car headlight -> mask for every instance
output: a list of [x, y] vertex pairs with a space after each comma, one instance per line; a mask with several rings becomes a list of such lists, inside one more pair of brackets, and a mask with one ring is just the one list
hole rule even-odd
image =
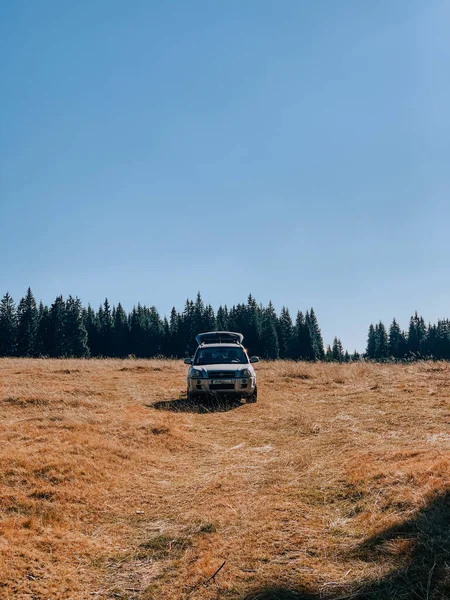
[[240, 371], [240, 377], [251, 377], [251, 373], [249, 369], [244, 369]]
[[200, 370], [196, 369], [192, 369], [190, 373], [190, 377], [196, 379], [203, 378], [203, 372]]

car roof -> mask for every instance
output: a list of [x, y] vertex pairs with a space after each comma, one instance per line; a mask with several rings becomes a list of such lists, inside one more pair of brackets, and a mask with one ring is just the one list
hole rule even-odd
[[208, 344], [220, 344], [225, 343], [238, 344], [242, 344], [243, 340], [243, 334], [234, 332], [224, 331], [211, 331], [209, 332], [201, 333], [197, 335], [195, 339], [199, 345]]
[[201, 349], [205, 349], [210, 348], [210, 349], [219, 348], [239, 348], [244, 349], [242, 345], [234, 343], [221, 343], [213, 344], [210, 343], [206, 344], [202, 344], [197, 348]]

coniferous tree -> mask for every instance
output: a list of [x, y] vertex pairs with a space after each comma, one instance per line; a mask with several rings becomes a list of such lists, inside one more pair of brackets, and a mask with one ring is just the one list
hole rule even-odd
[[311, 333], [305, 317], [301, 311], [298, 311], [293, 334], [293, 351], [292, 349], [293, 358], [297, 360], [314, 360], [314, 351], [311, 337]]
[[386, 359], [389, 355], [389, 344], [387, 332], [384, 324], [380, 321], [375, 327], [375, 338], [376, 342], [375, 359]]
[[113, 347], [114, 325], [114, 321], [111, 308], [108, 300], [106, 297], [103, 306], [99, 306], [98, 316], [100, 351], [100, 355], [105, 356], [111, 355]]
[[258, 355], [262, 353], [262, 312], [261, 308], [251, 294], [249, 294], [245, 308], [245, 312], [246, 326], [243, 331], [244, 337], [244, 342], [251, 356], [252, 355]]
[[360, 353], [355, 350], [351, 356], [351, 361], [353, 362], [360, 361], [361, 359], [361, 357]]
[[216, 322], [216, 320], [213, 308], [209, 303], [205, 308], [204, 313], [204, 322], [205, 330], [208, 331], [213, 331], [217, 329]]
[[17, 351], [17, 315], [14, 301], [8, 292], [3, 297], [0, 303], [0, 356], [15, 356]]
[[175, 357], [181, 357], [185, 355], [183, 344], [180, 333], [180, 323], [181, 317], [174, 306], [171, 311], [170, 317], [169, 324], [170, 346], [172, 350], [172, 355]]
[[120, 302], [119, 301], [114, 313], [114, 321], [113, 328], [114, 332], [113, 336], [114, 340], [114, 356], [119, 357], [125, 357], [129, 354], [128, 350], [129, 334], [129, 328], [127, 315]]
[[50, 308], [49, 315], [49, 322], [50, 356], [57, 358], [67, 356], [66, 319], [66, 306], [62, 296], [60, 295], [54, 301]]
[[52, 342], [51, 338], [51, 334], [50, 313], [48, 307], [44, 305], [41, 300], [39, 305], [38, 314], [37, 348], [37, 354], [43, 357], [51, 355], [51, 346]]
[[283, 306], [278, 321], [278, 335], [280, 350], [280, 358], [285, 359], [292, 358], [294, 338], [294, 329], [291, 317], [288, 309]]
[[217, 311], [216, 322], [216, 326], [218, 331], [227, 331], [228, 329], [228, 310], [226, 306], [225, 307], [219, 306], [218, 310]]
[[366, 354], [368, 359], [376, 359], [377, 339], [375, 333], [375, 329], [373, 325], [374, 324], [370, 324], [369, 329], [367, 343], [367, 347]]
[[389, 330], [388, 354], [392, 357], [398, 359], [404, 358], [406, 351], [406, 338], [395, 318], [394, 318]]
[[156, 307], [152, 306], [147, 311], [147, 345], [146, 356], [151, 357], [157, 356], [161, 354], [162, 331], [162, 324]]
[[88, 334], [84, 323], [81, 302], [79, 298], [73, 298], [70, 294], [65, 304], [65, 355], [69, 357], [80, 358], [84, 358], [89, 356], [88, 338]]
[[344, 358], [344, 352], [342, 344], [339, 338], [335, 337], [333, 341], [332, 350], [332, 357], [333, 361], [340, 362], [342, 362]]
[[423, 318], [418, 316], [417, 311], [416, 311], [414, 316], [410, 320], [409, 328], [408, 332], [407, 349], [410, 355], [417, 357], [421, 356], [421, 347], [426, 336], [426, 327]]
[[35, 356], [37, 349], [38, 312], [35, 299], [29, 287], [26, 294], [26, 296], [20, 300], [17, 311], [17, 319], [18, 325], [17, 329], [18, 335], [18, 355], [29, 357]]
[[88, 337], [88, 345], [90, 352], [90, 356], [99, 356], [100, 352], [100, 340], [98, 320], [97, 316], [95, 312], [88, 303], [88, 307], [83, 312], [83, 320], [87, 331]]
[[309, 312], [306, 313], [305, 321], [310, 333], [311, 340], [313, 353], [312, 360], [323, 360], [324, 356], [324, 348], [322, 336], [314, 310], [311, 308]]
[[279, 344], [277, 332], [277, 316], [272, 302], [270, 300], [268, 307], [264, 310], [262, 320], [262, 349], [264, 358], [271, 359], [279, 359]]

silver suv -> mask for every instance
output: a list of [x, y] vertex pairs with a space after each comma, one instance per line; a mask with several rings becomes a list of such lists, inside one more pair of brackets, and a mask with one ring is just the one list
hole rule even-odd
[[243, 335], [239, 333], [221, 331], [197, 334], [196, 340], [199, 345], [193, 359], [185, 359], [185, 363], [191, 365], [187, 379], [187, 396], [189, 401], [199, 397], [205, 397], [218, 395], [223, 396], [233, 396], [239, 398], [246, 398], [246, 402], [257, 402], [257, 394], [256, 375], [251, 363], [260, 362], [258, 357], [249, 358], [245, 349], [242, 344], [243, 340]]

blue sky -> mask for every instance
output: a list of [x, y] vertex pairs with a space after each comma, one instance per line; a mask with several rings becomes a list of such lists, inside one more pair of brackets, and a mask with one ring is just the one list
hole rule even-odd
[[428, 321], [450, 316], [449, 240], [450, 192], [450, 4], [445, 0], [385, 0], [374, 3], [353, 0], [308, 2], [300, 0], [156, 1], [27, 2], [20, 0], [0, 6], [0, 74], [2, 79], [0, 145], [0, 295], [8, 290], [18, 301], [30, 284], [37, 298], [51, 304], [57, 294], [75, 294], [96, 307], [105, 297], [130, 309], [137, 302], [156, 305], [163, 315], [200, 291], [213, 306], [243, 302], [250, 292], [264, 305], [271, 299], [279, 311], [286, 304], [292, 312], [314, 306], [327, 344], [337, 334], [348, 349], [364, 349], [369, 322], [397, 317], [404, 328], [415, 309]]

